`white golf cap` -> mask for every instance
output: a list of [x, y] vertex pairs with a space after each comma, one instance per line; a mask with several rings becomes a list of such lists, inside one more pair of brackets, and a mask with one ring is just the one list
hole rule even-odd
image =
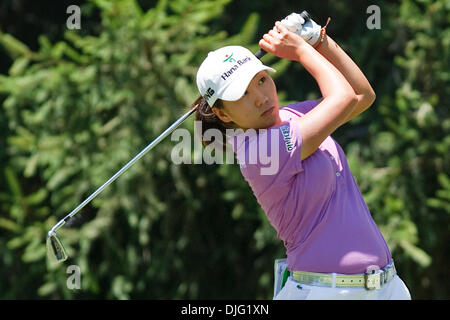
[[241, 98], [244, 94], [250, 82], [257, 73], [263, 70], [276, 71], [272, 68], [265, 66], [252, 52], [245, 48], [240, 46], [227, 46], [210, 52], [199, 68], [196, 80], [198, 89], [211, 108], [216, 100], [220, 99], [228, 101], [235, 101]]

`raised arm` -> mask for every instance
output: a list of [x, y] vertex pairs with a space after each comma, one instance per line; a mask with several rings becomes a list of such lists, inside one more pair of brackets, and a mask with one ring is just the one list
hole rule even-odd
[[302, 117], [296, 120], [302, 136], [302, 143], [301, 158], [302, 160], [310, 156], [328, 136], [332, 134], [353, 112], [358, 99], [353, 88], [346, 79], [334, 65], [307, 43], [298, 35], [287, 30], [280, 22], [276, 22], [277, 32], [273, 30], [263, 36], [259, 43], [260, 47], [266, 51], [280, 57], [300, 62], [305, 68], [314, 78], [317, 82], [324, 99], [313, 109]]
[[324, 40], [320, 45], [316, 46], [316, 50], [338, 69], [352, 87], [357, 97], [357, 102], [353, 111], [346, 119], [344, 119], [342, 124], [352, 119], [364, 111], [372, 105], [376, 97], [375, 93], [366, 77], [363, 73], [350, 57], [346, 54], [332, 38], [327, 35]]

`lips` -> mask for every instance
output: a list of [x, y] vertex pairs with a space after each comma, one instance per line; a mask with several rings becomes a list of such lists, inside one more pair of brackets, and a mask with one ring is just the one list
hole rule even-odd
[[275, 108], [276, 107], [272, 107], [266, 110], [266, 111], [261, 114], [261, 116], [265, 116], [270, 115]]

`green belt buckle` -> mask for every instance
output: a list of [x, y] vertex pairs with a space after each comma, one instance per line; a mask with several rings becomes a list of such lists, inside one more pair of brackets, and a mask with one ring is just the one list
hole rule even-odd
[[281, 290], [284, 287], [286, 282], [287, 282], [287, 280], [290, 275], [290, 270], [289, 272], [288, 268], [286, 268], [283, 273], [283, 276], [281, 286]]

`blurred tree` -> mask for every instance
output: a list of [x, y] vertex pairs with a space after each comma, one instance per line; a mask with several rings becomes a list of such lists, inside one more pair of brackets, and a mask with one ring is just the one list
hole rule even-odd
[[[19, 41], [7, 32], [0, 33], [0, 46], [9, 53], [12, 62], [6, 75], [0, 75], [0, 95], [4, 99], [0, 121], [0, 253], [0, 298], [194, 298], [271, 298], [273, 258], [282, 257], [284, 250], [235, 165], [174, 165], [169, 157], [174, 143], [167, 139], [137, 163], [85, 208], [70, 225], [59, 232], [71, 258], [63, 265], [55, 265], [46, 260], [44, 242], [47, 231], [183, 113], [196, 97], [195, 76], [197, 68], [209, 50], [228, 44], [241, 44], [256, 52], [257, 38], [287, 13], [307, 9], [319, 24], [332, 16], [328, 32], [351, 56], [367, 76], [378, 96], [374, 106], [333, 135], [346, 151], [351, 168], [372, 213], [388, 242], [399, 270], [415, 298], [448, 298], [450, 285], [447, 275], [449, 260], [449, 201], [450, 197], [448, 92], [450, 31], [448, 25], [449, 10], [448, 1], [347, 1], [299, 4], [284, 0], [231, 3], [227, 0], [195, 1], [178, 0], [157, 2], [122, 0], [109, 1], [95, 0], [82, 5], [82, 13], [94, 12], [101, 17], [101, 25], [93, 23], [79, 31], [67, 31], [61, 41], [53, 30], [38, 37], [37, 46]], [[316, 84], [302, 67], [267, 55], [262, 59], [277, 68], [276, 81], [284, 102], [314, 98], [319, 94]], [[66, 265], [79, 264], [82, 274], [81, 291], [71, 291], [66, 288]], [[366, 9], [371, 3], [381, 7], [381, 30], [368, 30]], [[191, 119], [183, 126], [192, 132], [193, 124]]]
[[[230, 43], [249, 44], [253, 39], [259, 16], [251, 14], [239, 34], [230, 37], [224, 32], [211, 33], [206, 23], [220, 15], [228, 1], [159, 1], [156, 7], [144, 12], [136, 1], [92, 1], [101, 10], [102, 30], [98, 36], [82, 35], [75, 31], [66, 31], [65, 40], [52, 43], [44, 34], [39, 37], [40, 50], [34, 51], [9, 34], [0, 33], [0, 42], [14, 60], [8, 75], [0, 76], [0, 92], [6, 96], [3, 107], [10, 132], [8, 139], [8, 162], [3, 174], [8, 180], [8, 188], [2, 194], [1, 244], [5, 270], [0, 281], [11, 290], [2, 291], [3, 297], [19, 297], [84, 298], [148, 298], [249, 297], [257, 291], [243, 282], [249, 268], [256, 270], [247, 281], [261, 282], [267, 290], [257, 293], [261, 298], [267, 295], [271, 270], [260, 278], [264, 265], [261, 260], [266, 233], [260, 232], [255, 240], [254, 233], [262, 223], [262, 215], [254, 200], [248, 201], [249, 188], [239, 177], [237, 166], [174, 165], [170, 158], [172, 143], [167, 139], [89, 204], [71, 224], [75, 228], [66, 228], [59, 231], [71, 258], [67, 264], [79, 264], [82, 274], [82, 289], [78, 293], [67, 289], [64, 265], [55, 265], [45, 259], [45, 233], [57, 220], [69, 212], [178, 117], [196, 98], [195, 75], [198, 66], [208, 51]], [[21, 284], [13, 282], [21, 277]], [[192, 120], [187, 126], [192, 131]]]
[[[390, 3], [382, 6], [383, 21], [380, 39], [374, 43], [369, 37], [361, 38], [359, 44], [368, 43], [368, 57], [378, 57], [378, 61], [371, 62], [380, 72], [373, 75], [377, 94], [377, 102], [366, 116], [370, 121], [368, 126], [369, 134], [363, 139], [350, 143], [347, 148], [352, 170], [356, 176], [365, 198], [377, 222], [382, 225], [382, 230], [397, 261], [401, 274], [411, 290], [413, 298], [448, 298], [450, 294], [450, 281], [444, 275], [449, 271], [450, 235], [449, 231], [450, 213], [449, 209], [450, 135], [449, 101], [450, 57], [450, 29], [448, 23], [450, 8], [447, 1], [419, 1], [403, 0], [399, 5]], [[394, 53], [388, 61], [384, 58], [387, 52]], [[380, 46], [370, 46], [371, 42]]]

